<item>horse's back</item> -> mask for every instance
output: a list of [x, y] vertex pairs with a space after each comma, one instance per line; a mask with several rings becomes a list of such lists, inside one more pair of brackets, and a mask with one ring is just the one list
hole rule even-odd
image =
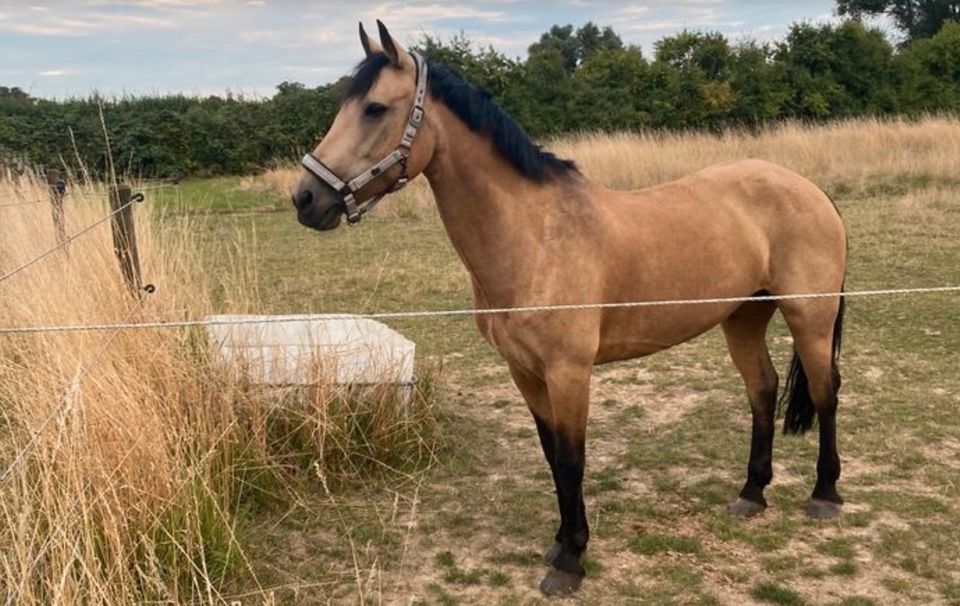
[[692, 174], [673, 181], [646, 188], [623, 193], [640, 200], [670, 198], [677, 200], [685, 195], [693, 194], [698, 200], [713, 203], [725, 202], [753, 209], [765, 209], [777, 212], [809, 212], [813, 210], [825, 210], [830, 217], [839, 218], [829, 198], [814, 182], [794, 171], [781, 165], [760, 159], [747, 158], [712, 165]]
[[652, 216], [679, 234], [689, 229], [693, 232], [706, 230], [718, 234], [736, 235], [747, 239], [755, 246], [768, 248], [772, 258], [781, 250], [786, 254], [794, 254], [796, 247], [807, 248], [815, 242], [818, 249], [845, 257], [846, 231], [837, 208], [827, 194], [809, 179], [783, 166], [760, 159], [741, 159], [711, 166], [683, 178], [653, 187], [627, 192], [617, 192], [610, 198], [617, 214], [625, 212], [639, 217]]

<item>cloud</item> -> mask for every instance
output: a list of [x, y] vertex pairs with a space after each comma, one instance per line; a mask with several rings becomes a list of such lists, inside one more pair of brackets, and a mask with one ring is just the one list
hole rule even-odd
[[381, 18], [391, 29], [404, 30], [420, 24], [440, 21], [460, 19], [476, 19], [491, 22], [500, 22], [518, 19], [507, 12], [496, 10], [484, 10], [461, 4], [441, 4], [437, 3], [425, 4], [403, 4], [393, 2], [376, 5], [363, 11], [364, 18], [371, 20]]
[[119, 14], [96, 12], [73, 16], [65, 16], [52, 12], [39, 12], [37, 20], [29, 21], [18, 18], [12, 20], [9, 14], [0, 14], [0, 30], [30, 35], [49, 36], [81, 37], [90, 36], [100, 32], [125, 29], [167, 29], [175, 26], [176, 22], [168, 18], [130, 14]]
[[82, 71], [78, 70], [69, 68], [63, 68], [59, 69], [51, 69], [37, 72], [36, 76], [47, 77], [59, 77], [79, 74]]
[[345, 32], [341, 29], [329, 28], [313, 28], [300, 31], [290, 31], [286, 29], [264, 29], [241, 31], [236, 36], [243, 42], [249, 44], [264, 44], [281, 48], [304, 48], [341, 43], [356, 40], [356, 33], [352, 30]]

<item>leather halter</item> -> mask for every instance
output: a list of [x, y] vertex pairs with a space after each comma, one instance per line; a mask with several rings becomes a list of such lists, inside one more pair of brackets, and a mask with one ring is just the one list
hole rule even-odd
[[[423, 104], [426, 96], [428, 67], [425, 59], [418, 52], [410, 51], [417, 69], [414, 103], [400, 142], [395, 150], [365, 171], [348, 181], [343, 180], [320, 160], [308, 152], [300, 162], [308, 172], [337, 191], [342, 198], [348, 223], [353, 226], [359, 223], [363, 214], [373, 209], [387, 193], [392, 193], [400, 190], [410, 181], [407, 172], [407, 162], [413, 142], [423, 122], [424, 112]], [[388, 191], [362, 202], [357, 202], [356, 196], [358, 191], [391, 168], [399, 163], [402, 170], [400, 177]]]

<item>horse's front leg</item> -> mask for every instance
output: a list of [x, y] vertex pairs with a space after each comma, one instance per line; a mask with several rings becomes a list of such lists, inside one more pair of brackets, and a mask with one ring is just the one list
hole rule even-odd
[[541, 582], [541, 590], [548, 595], [570, 595], [578, 589], [585, 572], [580, 560], [587, 544], [589, 533], [582, 490], [585, 461], [585, 440], [589, 395], [590, 366], [578, 366], [570, 364], [559, 364], [546, 368], [545, 379], [539, 379], [522, 371], [512, 370], [514, 378], [530, 406], [537, 424], [545, 456], [550, 463], [557, 493], [561, 522], [554, 546], [547, 552], [546, 559], [553, 568]]
[[[541, 446], [546, 460], [550, 468], [558, 500], [558, 506], [562, 508], [563, 503], [560, 497], [560, 485], [556, 470], [555, 451], [555, 441], [553, 429], [553, 418], [547, 393], [546, 382], [541, 378], [514, 364], [510, 364], [510, 371], [514, 381], [521, 393], [530, 410], [536, 425]], [[545, 563], [552, 565], [555, 558], [559, 555], [561, 548], [561, 541], [564, 531], [561, 519], [561, 526], [556, 533], [554, 543], [544, 554]]]

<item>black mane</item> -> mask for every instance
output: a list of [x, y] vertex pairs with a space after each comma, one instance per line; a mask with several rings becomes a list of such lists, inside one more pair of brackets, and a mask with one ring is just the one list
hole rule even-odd
[[[572, 161], [559, 158], [552, 153], [545, 151], [527, 135], [523, 128], [492, 100], [490, 93], [469, 83], [456, 71], [444, 65], [430, 62], [428, 66], [428, 82], [433, 95], [444, 102], [472, 131], [488, 135], [499, 153], [524, 175], [534, 180], [542, 182], [573, 172], [578, 172]], [[358, 65], [344, 92], [344, 101], [364, 97], [372, 87], [380, 73], [391, 61], [382, 53], [377, 53], [367, 58]]]

